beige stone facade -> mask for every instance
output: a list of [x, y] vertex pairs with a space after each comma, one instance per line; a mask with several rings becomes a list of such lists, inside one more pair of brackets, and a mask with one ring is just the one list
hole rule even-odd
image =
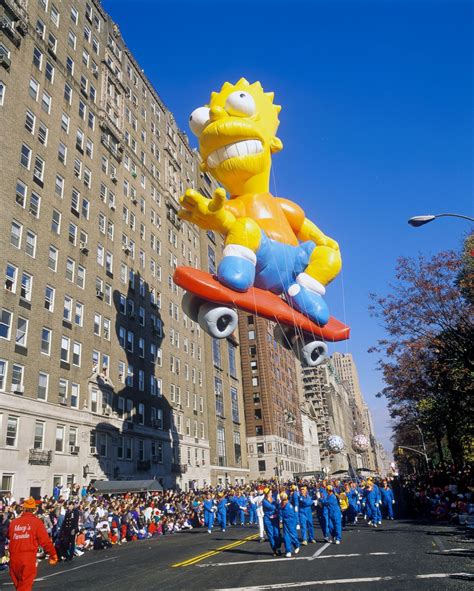
[[[180, 311], [182, 292], [171, 280], [175, 266], [181, 264], [202, 266], [199, 229], [181, 223], [177, 217], [179, 194], [200, 182], [196, 154], [127, 48], [117, 26], [96, 1], [2, 0], [0, 6], [5, 24], [0, 32], [0, 60], [1, 198], [0, 265], [3, 275], [0, 290], [0, 488], [12, 490], [15, 496], [50, 494], [55, 483], [86, 483], [95, 478], [158, 478], [167, 486], [202, 486], [210, 482], [216, 451], [210, 451], [209, 411], [216, 402], [207, 381], [214, 368], [209, 352], [210, 339]], [[235, 468], [234, 447], [229, 427], [227, 456]], [[242, 477], [246, 477], [244, 452], [240, 460]]]

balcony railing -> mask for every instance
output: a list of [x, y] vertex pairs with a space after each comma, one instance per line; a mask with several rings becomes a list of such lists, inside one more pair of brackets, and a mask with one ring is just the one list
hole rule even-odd
[[29, 464], [38, 465], [50, 465], [52, 461], [52, 450], [29, 449]]

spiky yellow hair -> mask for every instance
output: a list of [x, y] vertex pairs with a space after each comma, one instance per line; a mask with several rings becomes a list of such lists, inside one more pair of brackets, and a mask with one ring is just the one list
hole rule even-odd
[[209, 107], [217, 106], [224, 107], [228, 96], [233, 92], [237, 90], [243, 90], [251, 94], [255, 101], [257, 107], [257, 111], [261, 118], [266, 120], [272, 130], [275, 134], [280, 122], [278, 116], [282, 107], [273, 103], [274, 97], [274, 92], [265, 92], [260, 82], [257, 81], [251, 84], [244, 78], [240, 78], [234, 85], [226, 81], [219, 92], [212, 92]]

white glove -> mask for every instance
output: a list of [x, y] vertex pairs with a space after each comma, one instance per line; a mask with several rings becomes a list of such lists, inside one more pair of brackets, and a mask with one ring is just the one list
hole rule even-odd
[[395, 500], [392, 500], [392, 504], [395, 504]]
[[297, 524], [296, 529], [299, 530], [301, 529], [300, 524]]
[[314, 500], [313, 503], [314, 506], [317, 506], [318, 502], [317, 500]]

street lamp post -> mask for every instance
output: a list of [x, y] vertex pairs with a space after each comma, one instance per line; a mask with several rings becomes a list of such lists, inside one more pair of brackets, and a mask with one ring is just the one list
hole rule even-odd
[[418, 227], [426, 224], [440, 217], [455, 217], [463, 219], [474, 222], [474, 218], [472, 217], [459, 214], [449, 213], [441, 213], [443, 214], [414, 216], [408, 220], [408, 223], [414, 227]]

